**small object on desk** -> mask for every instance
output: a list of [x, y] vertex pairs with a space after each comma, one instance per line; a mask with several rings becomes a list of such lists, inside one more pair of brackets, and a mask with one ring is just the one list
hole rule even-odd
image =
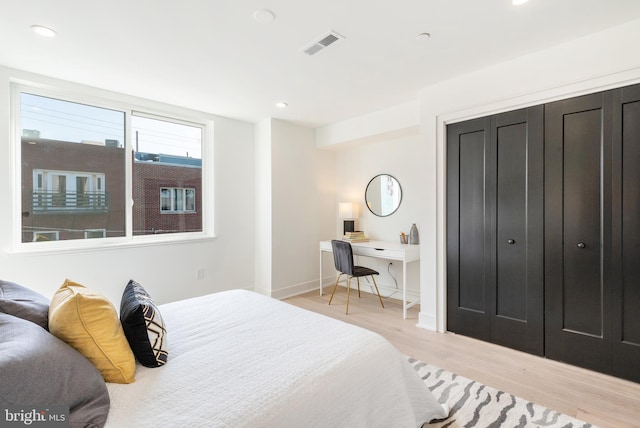
[[345, 234], [348, 233], [353, 232], [355, 228], [355, 221], [353, 220], [344, 220], [343, 227], [343, 231]]
[[408, 236], [403, 232], [401, 232], [400, 236], [400, 240], [401, 244], [407, 244], [408, 242]]
[[356, 203], [347, 202], [339, 203], [339, 218], [344, 220], [343, 225], [343, 234], [355, 231], [355, 221], [358, 217], [358, 207]]
[[368, 242], [369, 240], [367, 236], [365, 235], [363, 231], [352, 231], [350, 232], [345, 232], [344, 236], [343, 236], [342, 240], [350, 242]]
[[418, 230], [415, 223], [413, 223], [410, 230], [409, 239], [409, 244], [414, 245], [418, 245], [419, 243], [419, 235]]

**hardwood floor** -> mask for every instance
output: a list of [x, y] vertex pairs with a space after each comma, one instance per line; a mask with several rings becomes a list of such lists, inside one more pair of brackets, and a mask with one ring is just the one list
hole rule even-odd
[[328, 305], [329, 294], [321, 295], [316, 291], [286, 299], [288, 303], [375, 331], [385, 337], [405, 354], [531, 401], [604, 428], [640, 427], [640, 384], [605, 375], [455, 334], [434, 332], [416, 327], [418, 308], [411, 308], [408, 312], [408, 319], [403, 320], [401, 302], [393, 299], [385, 299], [385, 309], [381, 308], [378, 299], [369, 293], [363, 293], [361, 299], [352, 293], [349, 308], [349, 315], [345, 315], [346, 292], [339, 288], [331, 305]]

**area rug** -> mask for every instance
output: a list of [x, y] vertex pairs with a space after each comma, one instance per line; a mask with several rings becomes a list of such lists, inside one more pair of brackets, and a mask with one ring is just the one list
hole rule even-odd
[[475, 427], [479, 428], [510, 427], [528, 428], [533, 427], [584, 428], [596, 428], [595, 426], [512, 395], [423, 362], [409, 357], [410, 363], [439, 401], [448, 405], [450, 409], [450, 413], [447, 419], [424, 425], [423, 428], [442, 428]]

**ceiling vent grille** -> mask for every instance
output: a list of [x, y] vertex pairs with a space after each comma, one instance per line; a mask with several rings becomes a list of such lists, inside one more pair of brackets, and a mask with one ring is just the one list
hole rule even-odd
[[334, 31], [330, 31], [329, 33], [324, 35], [317, 40], [312, 43], [307, 47], [303, 51], [306, 55], [311, 56], [323, 50], [340, 39], [344, 39], [345, 37]]

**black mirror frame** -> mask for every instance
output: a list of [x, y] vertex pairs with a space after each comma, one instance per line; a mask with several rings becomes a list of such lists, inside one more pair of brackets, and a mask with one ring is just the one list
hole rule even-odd
[[[399, 208], [402, 202], [403, 194], [402, 186], [397, 178], [390, 174], [382, 173], [374, 176], [368, 183], [365, 189], [365, 204], [370, 212], [378, 217], [386, 217], [390, 216], [396, 212]], [[388, 176], [392, 178], [397, 183], [400, 190], [400, 198], [397, 205], [393, 211], [385, 215], [379, 214], [373, 211], [369, 205], [367, 198], [368, 189], [372, 182], [377, 178], [382, 176]]]

